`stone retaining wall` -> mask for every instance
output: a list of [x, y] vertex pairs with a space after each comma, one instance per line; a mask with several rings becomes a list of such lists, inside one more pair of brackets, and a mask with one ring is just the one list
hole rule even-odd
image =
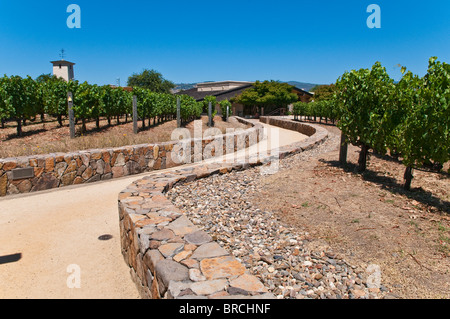
[[234, 170], [243, 170], [255, 165], [260, 165], [274, 161], [274, 152], [281, 158], [309, 149], [322, 142], [327, 138], [327, 131], [317, 126], [297, 123], [286, 120], [277, 120], [265, 117], [262, 120], [281, 127], [292, 128], [311, 137], [301, 142], [283, 147], [263, 158], [250, 156], [249, 162], [229, 164], [223, 163], [201, 164], [194, 167], [177, 169], [172, 172], [155, 174], [136, 181], [120, 193], [118, 205], [120, 222], [121, 246], [123, 256], [130, 269], [131, 275], [142, 297], [155, 299], [166, 298], [184, 298], [188, 299], [199, 298], [246, 298], [274, 298], [256, 276], [251, 275], [241, 262], [217, 244], [210, 235], [197, 227], [170, 202], [164, 194], [177, 183], [186, 183], [215, 174], [226, 174]]
[[[57, 153], [0, 159], [0, 196], [38, 191], [54, 188], [93, 182], [169, 168], [182, 165], [172, 159], [172, 152], [179, 152], [179, 141], [172, 141], [163, 143], [138, 145], [104, 149], [98, 149], [67, 153]], [[235, 150], [239, 147], [247, 147], [257, 142], [261, 139], [263, 131], [261, 125], [255, 125], [244, 119], [235, 117], [239, 122], [253, 126], [246, 130], [237, 130], [233, 133], [221, 135], [224, 140], [233, 141]], [[204, 138], [202, 139], [190, 139], [191, 147], [191, 158], [193, 162], [195, 152], [202, 154], [207, 150], [213, 155], [218, 152], [210, 144], [214, 144], [214, 138]], [[32, 177], [13, 180], [13, 170], [27, 168], [31, 169]], [[226, 144], [222, 142], [223, 154], [226, 154]], [[257, 138], [248, 138], [253, 135]]]
[[260, 122], [290, 130], [296, 131], [302, 134], [309, 136], [307, 139], [281, 147], [278, 150], [280, 158], [281, 158], [300, 152], [310, 149], [323, 142], [328, 136], [328, 131], [320, 126], [312, 124], [308, 124], [295, 121], [283, 118], [276, 117], [262, 116], [260, 118]]

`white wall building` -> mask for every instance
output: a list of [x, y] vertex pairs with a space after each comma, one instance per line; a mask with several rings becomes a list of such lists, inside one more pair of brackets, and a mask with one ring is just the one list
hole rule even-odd
[[75, 63], [63, 60], [58, 60], [60, 61], [50, 61], [53, 65], [53, 75], [62, 78], [67, 82], [70, 80], [74, 80], [74, 67]]
[[222, 81], [220, 82], [210, 82], [198, 83], [197, 86], [197, 91], [200, 92], [223, 91], [226, 91], [241, 87], [252, 84], [255, 82], [234, 81]]

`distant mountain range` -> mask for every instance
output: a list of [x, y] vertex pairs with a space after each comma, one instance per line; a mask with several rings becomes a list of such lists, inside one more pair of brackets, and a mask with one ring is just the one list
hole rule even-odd
[[288, 81], [285, 83], [287, 83], [298, 88], [309, 92], [313, 88], [317, 86], [318, 85], [322, 85], [320, 84], [309, 83], [294, 81]]
[[[306, 91], [310, 91], [313, 88], [320, 84], [309, 83], [294, 81], [285, 81], [285, 83], [287, 83], [300, 89], [302, 89]], [[212, 81], [202, 81], [204, 82], [190, 83], [185, 83], [175, 84], [176, 86], [173, 91], [180, 91], [187, 90], [193, 88], [199, 83], [210, 82], [214, 82]]]

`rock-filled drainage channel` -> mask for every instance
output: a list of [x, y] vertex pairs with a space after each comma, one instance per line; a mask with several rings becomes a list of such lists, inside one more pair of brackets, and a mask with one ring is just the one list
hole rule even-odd
[[[327, 246], [310, 249], [308, 243], [313, 240], [308, 233], [285, 225], [270, 212], [260, 210], [252, 203], [251, 196], [260, 191], [259, 182], [263, 177], [258, 166], [244, 171], [236, 171], [222, 175], [215, 175], [186, 184], [175, 185], [166, 195], [194, 224], [212, 236], [216, 242], [243, 263], [249, 272], [259, 278], [267, 289], [278, 298], [315, 299], [319, 298], [324, 299], [382, 298], [386, 291], [383, 286], [374, 287], [370, 278], [371, 274], [364, 269], [350, 264], [341, 256], [333, 253]], [[305, 152], [294, 156], [289, 161], [295, 160], [295, 157], [305, 156]]]

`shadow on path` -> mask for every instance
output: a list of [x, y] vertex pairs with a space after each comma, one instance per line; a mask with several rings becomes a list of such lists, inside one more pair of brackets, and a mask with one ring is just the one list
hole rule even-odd
[[22, 255], [21, 253], [17, 253], [17, 254], [6, 255], [4, 256], [0, 256], [0, 265], [10, 263], [16, 262], [21, 259]]

